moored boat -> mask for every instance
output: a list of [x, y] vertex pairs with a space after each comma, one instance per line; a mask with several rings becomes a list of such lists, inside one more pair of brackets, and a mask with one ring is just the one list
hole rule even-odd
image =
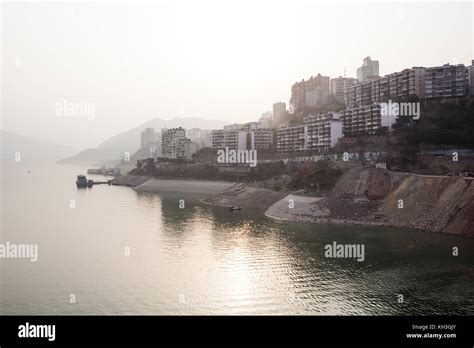
[[77, 188], [87, 188], [88, 186], [88, 182], [86, 178], [86, 176], [82, 175], [78, 175], [77, 177], [76, 184]]

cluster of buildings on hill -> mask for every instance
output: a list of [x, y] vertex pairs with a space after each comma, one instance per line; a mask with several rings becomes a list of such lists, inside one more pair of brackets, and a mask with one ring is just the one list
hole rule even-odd
[[244, 124], [236, 124], [224, 126], [222, 130], [212, 130], [212, 148], [216, 150], [225, 148], [243, 150], [257, 150], [260, 152], [271, 152], [275, 150], [279, 154], [295, 153], [303, 151], [308, 151], [323, 152], [327, 149], [334, 146], [342, 136], [342, 122], [340, 113], [334, 112], [316, 115], [310, 115], [305, 118], [302, 125], [296, 125], [274, 129], [264, 127], [261, 122], [252, 122]]
[[343, 102], [346, 89], [357, 84], [358, 82], [362, 82], [379, 78], [379, 62], [371, 59], [369, 56], [363, 59], [363, 65], [357, 69], [357, 79], [348, 77], [339, 77], [331, 79], [329, 76], [323, 76], [319, 74], [316, 76], [312, 76], [307, 80], [303, 80], [294, 84], [291, 89], [290, 106], [294, 112], [299, 112], [308, 107], [319, 107], [327, 103], [330, 96], [334, 96], [337, 100]]
[[[474, 97], [474, 65], [467, 67], [461, 64], [432, 67], [415, 67], [383, 76], [379, 76], [379, 62], [366, 57], [361, 67], [357, 68], [357, 78], [343, 77], [331, 78], [320, 74], [292, 85], [289, 110], [284, 102], [273, 103], [273, 112], [264, 113], [258, 122], [229, 125], [217, 130], [185, 129], [181, 128], [163, 129], [159, 134], [152, 128], [146, 128], [141, 135], [141, 148], [150, 147], [151, 155], [155, 157], [192, 160], [195, 151], [205, 147], [211, 147], [216, 150], [227, 148], [241, 150], [275, 151], [280, 154], [297, 154], [305, 152], [323, 153], [335, 146], [338, 141], [350, 143], [354, 136], [375, 134], [380, 128], [385, 127], [389, 130], [397, 117], [386, 117], [382, 112], [382, 103], [412, 99], [421, 100], [434, 100], [454, 98]], [[309, 109], [326, 105], [330, 97], [345, 105], [342, 111], [306, 116], [301, 124], [289, 125], [284, 123], [275, 129], [275, 125], [286, 119], [289, 113], [297, 114]]]
[[366, 57], [361, 67], [357, 69], [357, 79], [342, 77], [331, 79], [325, 76], [318, 75], [294, 84], [291, 89], [290, 108], [294, 113], [299, 113], [308, 108], [318, 106], [322, 106], [330, 95], [343, 102], [345, 107], [340, 113], [331, 112], [318, 117], [310, 116], [305, 118], [303, 124], [280, 127], [277, 131], [277, 151], [282, 154], [299, 153], [306, 151], [313, 151], [322, 152], [326, 151], [338, 141], [338, 137], [344, 140], [353, 136], [375, 134], [380, 128], [385, 127], [389, 130], [396, 121], [396, 117], [389, 117], [382, 114], [382, 103], [389, 103], [393, 101], [407, 101], [413, 98], [417, 100], [435, 100], [455, 98], [474, 97], [474, 61], [467, 67], [461, 64], [453, 65], [448, 64], [435, 67], [415, 67], [381, 77], [379, 75], [379, 62]]

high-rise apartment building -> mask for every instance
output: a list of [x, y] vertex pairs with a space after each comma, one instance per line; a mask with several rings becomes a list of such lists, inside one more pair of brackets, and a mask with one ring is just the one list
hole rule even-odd
[[211, 147], [211, 130], [197, 128], [193, 128], [191, 129], [187, 129], [186, 132], [186, 137], [190, 139], [193, 143], [195, 143], [198, 149], [205, 147]]
[[162, 130], [162, 156], [167, 158], [174, 159], [185, 159], [189, 160], [192, 159], [192, 155], [196, 152], [196, 145], [189, 139], [185, 137], [185, 131], [182, 127]]
[[363, 59], [363, 65], [357, 69], [357, 78], [360, 82], [364, 81], [368, 79], [371, 79], [379, 77], [379, 61], [375, 61], [370, 58], [370, 56], [369, 56]]
[[222, 130], [212, 130], [211, 137], [211, 145], [213, 149], [220, 149], [224, 148], [224, 131]]
[[277, 152], [281, 154], [296, 154], [308, 151], [321, 153], [326, 151], [335, 145], [342, 136], [342, 122], [338, 113], [326, 113], [328, 114], [310, 115], [304, 119], [304, 124], [278, 128], [277, 131]]
[[278, 102], [273, 104], [273, 118], [275, 121], [279, 121], [283, 119], [283, 118], [286, 113], [286, 103], [282, 102]]
[[426, 68], [420, 67], [413, 67], [413, 68], [394, 73], [372, 80], [367, 80], [348, 87], [346, 88], [344, 97], [346, 108], [350, 108], [366, 106], [376, 103], [385, 102], [417, 95], [420, 99], [425, 97], [425, 72]]
[[306, 150], [312, 151], [316, 151], [320, 153], [326, 151], [332, 147], [334, 147], [339, 139], [342, 138], [342, 121], [339, 113], [333, 112], [319, 115], [310, 115], [304, 119], [304, 124], [306, 127]]
[[474, 96], [474, 60], [471, 61], [471, 66], [468, 67], [468, 77], [469, 91], [469, 95], [472, 99]]
[[331, 94], [338, 100], [344, 102], [344, 97], [345, 89], [356, 84], [358, 80], [354, 78], [347, 78], [339, 76], [340, 77], [336, 78], [330, 80], [331, 88]]
[[[319, 90], [319, 95], [329, 95], [329, 86], [330, 78], [319, 74], [313, 78], [313, 76], [307, 81], [303, 80], [300, 82], [295, 83], [292, 87], [291, 94], [290, 104], [292, 105], [292, 109], [297, 113], [305, 108], [307, 99], [306, 94], [308, 92]], [[309, 100], [312, 100], [310, 94]]]
[[468, 79], [466, 67], [462, 64], [454, 65], [446, 64], [446, 65], [434, 67], [426, 68], [425, 73], [425, 79], [426, 89], [425, 98], [447, 98], [462, 97], [466, 95], [468, 91]]
[[[410, 69], [404, 69], [403, 71], [390, 74], [386, 76], [389, 81], [389, 99], [404, 98], [416, 95], [420, 98], [425, 98], [425, 73], [426, 69], [423, 67], [414, 67]], [[373, 81], [373, 85], [378, 85], [377, 81]], [[379, 96], [377, 97], [383, 102], [383, 97]]]
[[227, 147], [230, 149], [238, 149], [243, 150], [247, 149], [252, 150], [262, 150], [271, 149], [273, 145], [273, 133], [271, 129], [265, 128], [263, 126], [260, 122], [251, 122], [244, 124], [235, 124], [224, 126], [223, 130], [212, 130], [212, 149], [221, 149]]
[[292, 125], [292, 126], [277, 128], [277, 152], [281, 154], [292, 154], [304, 152], [306, 148], [306, 129], [304, 125]]
[[154, 128], [149, 127], [147, 128], [141, 132], [140, 139], [140, 148], [143, 149], [147, 147], [151, 144], [157, 142], [159, 139], [159, 133], [154, 132]]
[[305, 106], [308, 107], [319, 107], [327, 103], [329, 96], [329, 91], [323, 88], [319, 87], [314, 90], [309, 91], [305, 92]]
[[342, 111], [343, 131], [344, 136], [346, 137], [362, 135], [374, 135], [379, 128], [384, 127], [390, 128], [396, 121], [396, 116], [390, 115], [384, 115], [382, 116], [380, 104], [373, 104], [364, 106], [347, 109]]
[[243, 124], [232, 124], [223, 127], [223, 130], [212, 130], [212, 149], [222, 149], [226, 147], [233, 149], [247, 149], [247, 137], [248, 131], [243, 127], [251, 128], [250, 124], [246, 126]]
[[248, 142], [247, 146], [249, 150], [268, 150], [272, 149], [273, 145], [273, 130], [266, 128], [261, 128], [257, 129], [253, 129], [249, 131], [248, 136]]
[[224, 136], [223, 143], [224, 147], [228, 147], [229, 149], [242, 150], [248, 149], [247, 148], [247, 131], [239, 129], [237, 130], [232, 130], [224, 131]]

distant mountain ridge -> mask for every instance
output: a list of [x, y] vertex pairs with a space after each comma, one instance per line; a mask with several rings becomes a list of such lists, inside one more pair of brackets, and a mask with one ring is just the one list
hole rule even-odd
[[70, 147], [61, 145], [45, 140], [21, 135], [10, 131], [0, 130], [0, 148], [2, 161], [9, 162], [16, 162], [16, 155], [18, 154], [22, 162], [30, 164], [41, 164], [54, 163], [59, 159], [77, 152], [77, 149]]
[[127, 152], [131, 155], [139, 149], [140, 145], [140, 133], [146, 128], [150, 127], [155, 129], [155, 131], [161, 131], [162, 128], [172, 128], [181, 127], [187, 129], [195, 128], [206, 129], [218, 129], [230, 123], [218, 120], [209, 120], [198, 118], [186, 118], [175, 118], [168, 120], [156, 118], [143, 123], [139, 126], [113, 136], [105, 141], [95, 148], [87, 149], [74, 156], [62, 159], [57, 163], [64, 164], [74, 164], [89, 165], [100, 164], [118, 160], [123, 157], [123, 153]]

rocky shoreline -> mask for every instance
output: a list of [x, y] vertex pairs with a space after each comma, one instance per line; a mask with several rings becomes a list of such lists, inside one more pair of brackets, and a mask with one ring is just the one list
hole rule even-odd
[[200, 202], [207, 204], [226, 207], [235, 206], [264, 213], [268, 217], [280, 220], [316, 223], [329, 223], [399, 227], [474, 237], [474, 187], [473, 178], [425, 176], [393, 172], [381, 169], [370, 168], [353, 168], [345, 173], [338, 181], [330, 193], [323, 197], [317, 197], [299, 194], [283, 189], [277, 190], [267, 183], [238, 183], [213, 181], [170, 179], [172, 180], [129, 175], [114, 179], [112, 184], [131, 186], [138, 192], [149, 192], [153, 193], [170, 192], [188, 193], [201, 195]]
[[280, 220], [316, 223], [328, 223], [398, 227], [474, 237], [474, 187], [473, 178], [412, 175], [379, 169], [354, 168], [344, 174], [330, 193], [324, 197], [313, 197], [255, 187], [251, 184], [242, 184], [236, 189], [221, 193], [205, 200], [206, 203], [229, 206], [237, 205], [243, 208], [261, 211], [268, 217]]

